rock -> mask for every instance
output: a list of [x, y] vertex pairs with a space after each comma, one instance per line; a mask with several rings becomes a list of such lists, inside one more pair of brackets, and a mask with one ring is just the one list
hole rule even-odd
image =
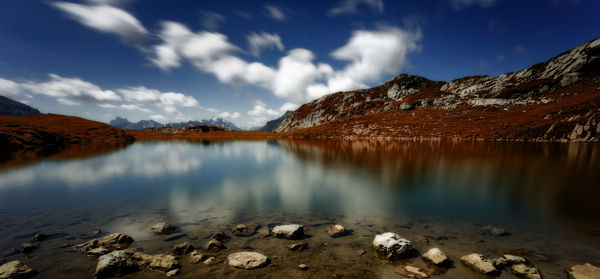
[[168, 272], [167, 272], [164, 274], [168, 277], [174, 276], [178, 274], [179, 274], [180, 270], [181, 269], [175, 269], [173, 270], [172, 270]]
[[102, 247], [109, 250], [122, 250], [128, 248], [134, 240], [129, 236], [124, 234], [116, 233], [103, 237], [104, 238], [95, 239], [79, 245], [76, 245], [74, 248], [81, 251], [87, 252], [87, 251], [95, 248]]
[[358, 251], [357, 249], [357, 254], [360, 256], [364, 255], [366, 252], [364, 249], [359, 249]]
[[234, 228], [230, 229], [231, 233], [237, 236], [250, 236], [254, 234], [255, 232], [255, 226], [251, 226], [244, 224], [239, 224]]
[[36, 246], [29, 243], [24, 243], [21, 245], [21, 249], [22, 253], [26, 254], [30, 253], [37, 248]]
[[308, 266], [304, 264], [300, 264], [299, 266], [298, 264], [298, 268], [301, 270], [307, 270], [308, 268]]
[[182, 255], [187, 254], [193, 251], [194, 250], [194, 246], [187, 242], [188, 241], [181, 243], [173, 247], [171, 251], [171, 254], [176, 255]]
[[99, 248], [94, 248], [87, 251], [87, 253], [88, 255], [99, 256], [107, 254], [111, 252], [112, 251], [103, 247], [97, 247]]
[[173, 225], [165, 223], [158, 223], [153, 226], [152, 225], [151, 231], [156, 234], [169, 234], [173, 233], [176, 229], [177, 228]]
[[272, 229], [272, 232], [274, 236], [283, 238], [292, 239], [299, 239], [303, 237], [304, 235], [304, 230], [302, 225], [294, 224], [291, 224], [287, 225], [283, 225], [277, 226]]
[[225, 233], [221, 232], [218, 232], [214, 234], [211, 237], [211, 239], [214, 239], [220, 242], [222, 242], [226, 240], [227, 240], [227, 235], [226, 237]]
[[258, 234], [264, 237], [270, 236], [271, 233], [268, 227], [264, 226], [266, 227], [262, 227], [258, 230]]
[[520, 256], [505, 254], [507, 255], [503, 255], [503, 256], [509, 263], [510, 264], [524, 264], [528, 261], [526, 259]]
[[209, 256], [201, 253], [196, 250], [195, 250], [190, 253], [191, 262], [196, 264], [204, 261], [209, 258]]
[[570, 279], [596, 279], [600, 278], [600, 268], [599, 268], [588, 263], [585, 264], [572, 266], [568, 274]]
[[299, 251], [304, 250], [307, 246], [307, 244], [305, 243], [296, 243], [288, 246], [288, 249], [292, 251]]
[[542, 277], [538, 269], [533, 267], [529, 267], [524, 264], [514, 264], [516, 265], [512, 265], [510, 269], [513, 274], [519, 276], [524, 277], [528, 279], [541, 279]]
[[230, 254], [227, 258], [230, 265], [236, 268], [249, 269], [253, 269], [263, 267], [269, 264], [269, 258], [262, 254], [255, 252], [239, 252]]
[[215, 257], [210, 257], [208, 258], [202, 262], [206, 265], [211, 265], [217, 263], [217, 261]]
[[99, 257], [97, 265], [95, 274], [97, 279], [106, 278], [111, 278], [118, 277], [138, 271], [139, 271], [139, 265], [127, 255], [125, 251], [113, 251], [113, 252]]
[[486, 226], [481, 228], [481, 232], [484, 234], [496, 236], [507, 236], [510, 234], [504, 230], [504, 229], [491, 226]]
[[485, 259], [483, 255], [477, 253], [473, 253], [468, 255], [461, 257], [461, 262], [468, 267], [478, 272], [491, 275], [498, 274], [499, 272], [495, 267], [492, 260]]
[[420, 268], [408, 265], [404, 266], [397, 266], [394, 268], [394, 272], [401, 274], [409, 278], [429, 278], [430, 276], [426, 271]]
[[422, 255], [423, 259], [424, 259], [431, 262], [436, 265], [443, 265], [449, 263], [449, 258], [438, 248], [431, 248], [431, 249], [426, 252], [426, 253]]
[[136, 252], [131, 255], [132, 259], [136, 260], [139, 266], [145, 268], [166, 273], [175, 269], [179, 269], [180, 265], [174, 256], [170, 255], [161, 254], [151, 255], [140, 252]]
[[226, 248], [226, 246], [219, 241], [215, 239], [212, 239], [205, 245], [204, 249], [211, 252], [217, 252], [221, 250]]
[[496, 268], [501, 269], [507, 266], [511, 265], [511, 262], [507, 259], [502, 257], [500, 258], [491, 259], [492, 264], [496, 267]]
[[397, 234], [391, 232], [387, 232], [382, 234], [376, 235], [373, 241], [373, 245], [377, 252], [389, 259], [394, 259], [405, 256], [405, 255], [413, 250], [411, 245], [411, 241], [401, 237]]
[[347, 232], [347, 230], [345, 226], [338, 224], [335, 225], [328, 228], [327, 232], [330, 237], [337, 237], [345, 235]]
[[0, 266], [0, 279], [19, 279], [28, 278], [32, 277], [37, 274], [37, 270], [33, 269], [17, 260], [8, 262]]
[[40, 242], [45, 240], [50, 236], [45, 234], [38, 234], [40, 233], [36, 234], [33, 238], [34, 241]]
[[400, 104], [398, 108], [402, 110], [409, 110], [413, 109], [413, 105], [412, 105], [408, 103], [403, 103], [401, 104]]

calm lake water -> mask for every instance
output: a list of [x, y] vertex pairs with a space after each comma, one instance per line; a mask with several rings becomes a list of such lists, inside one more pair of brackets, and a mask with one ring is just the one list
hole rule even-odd
[[[226, 244], [228, 248], [216, 254], [220, 263], [212, 266], [190, 264], [183, 258], [181, 278], [214, 277], [283, 278], [401, 278], [393, 272], [394, 263], [380, 261], [373, 254], [370, 246], [375, 234], [391, 230], [411, 240], [421, 253], [432, 247], [440, 247], [455, 261], [455, 266], [436, 278], [483, 278], [465, 269], [457, 259], [473, 251], [496, 257], [507, 251], [517, 250], [540, 269], [545, 278], [566, 278], [565, 270], [572, 265], [588, 262], [600, 267], [600, 146], [587, 144], [412, 142], [390, 142], [261, 141], [257, 142], [144, 142], [84, 159], [45, 160], [22, 166], [0, 168], [0, 262], [18, 259], [38, 270], [41, 278], [92, 278], [97, 259], [71, 250], [72, 246], [96, 237], [92, 232], [101, 229], [102, 235], [117, 232], [129, 234], [136, 240], [130, 249], [152, 253], [165, 253], [175, 244], [187, 241], [201, 248], [213, 232], [226, 231], [237, 224], [248, 223], [271, 227], [276, 224], [297, 223], [306, 225], [308, 249], [300, 252], [290, 251], [285, 247], [294, 241], [255, 236], [240, 238], [234, 237]], [[272, 261], [268, 267], [252, 271], [233, 270], [226, 263], [226, 255], [243, 250], [254, 250], [269, 256]], [[13, 250], [39, 232], [56, 235], [39, 244], [39, 248], [27, 256]], [[181, 229], [173, 235], [157, 236], [150, 233], [150, 226], [163, 221], [177, 225]], [[325, 229], [335, 223], [345, 224], [352, 232], [349, 236], [334, 239], [327, 237]], [[480, 228], [487, 225], [504, 228], [511, 234], [501, 237], [482, 235]], [[141, 272], [126, 278], [164, 278], [159, 273]], [[410, 264], [426, 267], [420, 258], [407, 259]], [[300, 271], [295, 267], [301, 263], [309, 265], [309, 271]], [[499, 278], [515, 278], [506, 270]], [[368, 251], [364, 256], [355, 252], [360, 248]]]

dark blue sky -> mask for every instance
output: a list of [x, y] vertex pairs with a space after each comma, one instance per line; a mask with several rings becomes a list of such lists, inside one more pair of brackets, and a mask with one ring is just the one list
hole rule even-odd
[[161, 122], [208, 118], [220, 115], [243, 127], [260, 125], [289, 109], [327, 93], [377, 85], [399, 73], [410, 73], [436, 80], [450, 80], [468, 75], [480, 74], [495, 75], [517, 70], [548, 59], [562, 52], [600, 36], [600, 2], [591, 0], [434, 0], [426, 1], [372, 0], [298, 1], [208, 1], [92, 0], [80, 2], [1, 0], [0, 9], [0, 94], [26, 102], [44, 112], [60, 113], [107, 121], [118, 115], [136, 120], [153, 118]]

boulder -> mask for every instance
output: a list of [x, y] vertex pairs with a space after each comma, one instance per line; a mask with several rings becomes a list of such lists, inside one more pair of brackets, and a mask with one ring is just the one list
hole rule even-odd
[[467, 255], [460, 258], [461, 262], [466, 266], [476, 271], [484, 274], [493, 275], [499, 274], [499, 272], [494, 265], [493, 261], [485, 258], [482, 254], [474, 253]]
[[339, 224], [335, 224], [337, 225], [332, 226], [327, 229], [327, 232], [330, 237], [337, 237], [345, 235], [347, 232], [347, 230], [345, 226]]
[[514, 264], [516, 265], [512, 265], [510, 269], [513, 274], [522, 277], [529, 279], [542, 279], [542, 277], [538, 269], [534, 267], [529, 267], [524, 264]]
[[162, 272], [166, 273], [176, 269], [180, 269], [180, 265], [174, 256], [170, 255], [161, 254], [151, 255], [140, 252], [136, 252], [131, 255], [131, 258], [137, 262], [140, 267]]
[[75, 249], [86, 252], [90, 250], [95, 248], [102, 247], [109, 250], [122, 250], [128, 248], [134, 240], [129, 236], [124, 234], [116, 233], [101, 238], [92, 240], [74, 247]]
[[118, 277], [138, 271], [139, 271], [139, 265], [127, 255], [125, 251], [114, 251], [110, 253], [99, 257], [97, 265], [95, 274], [97, 279]]
[[229, 263], [232, 267], [244, 269], [253, 269], [263, 267], [269, 264], [269, 258], [262, 254], [255, 252], [239, 252], [231, 254], [227, 257]]
[[215, 239], [211, 239], [205, 246], [204, 249], [207, 251], [213, 252], [217, 252], [221, 250], [226, 248], [226, 246], [219, 241]]
[[414, 249], [413, 248], [410, 241], [402, 237], [397, 234], [391, 232], [387, 232], [382, 234], [376, 235], [373, 241], [373, 245], [377, 252], [388, 259], [395, 259], [406, 256], [410, 252]]
[[167, 223], [158, 223], [153, 226], [152, 225], [151, 231], [156, 234], [170, 234], [174, 232], [175, 232], [176, 228], [175, 226]]
[[187, 242], [188, 241], [184, 242], [174, 246], [171, 251], [171, 254], [176, 255], [182, 255], [187, 254], [193, 251], [194, 251], [194, 246]]
[[599, 268], [588, 263], [585, 264], [572, 266], [568, 274], [570, 279], [596, 279], [600, 278], [600, 268]]
[[0, 266], [0, 279], [21, 279], [33, 277], [37, 274], [37, 271], [24, 264], [17, 260], [8, 262]]
[[443, 265], [448, 264], [450, 260], [449, 259], [439, 248], [431, 248], [431, 249], [426, 252], [426, 253], [422, 255], [423, 259], [431, 262], [436, 265]]
[[303, 237], [304, 235], [304, 230], [302, 225], [296, 224], [290, 224], [286, 225], [283, 225], [277, 226], [272, 229], [272, 234], [277, 237], [285, 238], [290, 239], [299, 239]]

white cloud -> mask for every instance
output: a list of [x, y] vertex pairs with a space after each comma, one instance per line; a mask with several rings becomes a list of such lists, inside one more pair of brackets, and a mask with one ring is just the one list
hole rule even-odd
[[150, 119], [158, 122], [163, 122], [167, 120], [167, 118], [162, 115], [154, 114], [156, 115], [152, 115], [151, 114]]
[[20, 88], [18, 84], [10, 80], [0, 78], [0, 95], [8, 97], [15, 97], [19, 96], [20, 92]]
[[121, 97], [111, 90], [103, 90], [96, 85], [78, 78], [68, 78], [62, 77], [56, 74], [49, 74], [51, 80], [44, 82], [28, 82], [20, 84], [21, 87], [33, 93], [57, 98], [61, 104], [73, 105], [79, 101], [117, 101], [121, 100]]
[[283, 115], [286, 111], [295, 109], [299, 106], [291, 103], [286, 103], [277, 110], [269, 108], [267, 106], [265, 103], [259, 100], [255, 100], [254, 103], [253, 109], [247, 112], [247, 114], [249, 117], [247, 121], [247, 127], [254, 127], [263, 126], [267, 121], [278, 118]]
[[225, 119], [237, 119], [241, 117], [241, 114], [238, 112], [231, 113], [227, 112], [221, 112], [223, 113], [219, 113], [218, 116]]
[[55, 2], [50, 4], [68, 14], [71, 18], [88, 27], [101, 32], [117, 35], [124, 42], [133, 44], [141, 42], [148, 34], [148, 32], [139, 21], [131, 14], [121, 9], [105, 4], [93, 4], [89, 5], [65, 2]]
[[449, 2], [453, 9], [458, 10], [464, 9], [473, 6], [478, 6], [486, 8], [489, 7], [493, 6], [497, 1], [498, 0], [449, 0]]
[[384, 5], [383, 0], [342, 0], [337, 6], [331, 9], [327, 13], [331, 16], [344, 15], [348, 15], [355, 14], [359, 12], [359, 6], [362, 5], [366, 6], [378, 13], [383, 13]]
[[[178, 113], [177, 107], [191, 107], [198, 106], [197, 100], [191, 96], [180, 93], [172, 92], [168, 92], [164, 93], [157, 90], [147, 88], [143, 86], [138, 86], [136, 87], [132, 87], [116, 90], [128, 101], [130, 101], [148, 104], [158, 107], [171, 114]], [[129, 108], [125, 108], [131, 110], [136, 108], [132, 106]]]
[[517, 54], [522, 55], [526, 53], [527, 52], [526, 48], [519, 44], [514, 47], [514, 50]]
[[141, 105], [135, 104], [122, 104], [117, 106], [117, 105], [105, 103], [103, 104], [99, 104], [98, 106], [102, 108], [113, 109], [123, 109], [133, 111], [139, 111], [149, 113], [153, 112], [152, 111], [146, 108]]
[[202, 24], [206, 29], [211, 30], [217, 30], [221, 24], [225, 22], [226, 20], [225, 16], [221, 14], [215, 12], [207, 11], [200, 11], [201, 16], [203, 17]]
[[292, 111], [298, 108], [299, 106], [296, 104], [287, 102], [279, 108], [280, 113], [281, 112]]
[[66, 98], [58, 98], [57, 101], [61, 104], [71, 106], [76, 106], [81, 105], [81, 103], [76, 101], [71, 100]]
[[283, 8], [272, 5], [265, 5], [264, 7], [265, 11], [265, 15], [276, 20], [280, 21], [284, 21], [288, 18]]
[[283, 51], [284, 47], [282, 43], [279, 35], [274, 33], [273, 34], [262, 32], [258, 34], [254, 32], [247, 36], [247, 40], [250, 48], [250, 53], [258, 58], [260, 56], [260, 52], [265, 49], [278, 49], [279, 51]]

